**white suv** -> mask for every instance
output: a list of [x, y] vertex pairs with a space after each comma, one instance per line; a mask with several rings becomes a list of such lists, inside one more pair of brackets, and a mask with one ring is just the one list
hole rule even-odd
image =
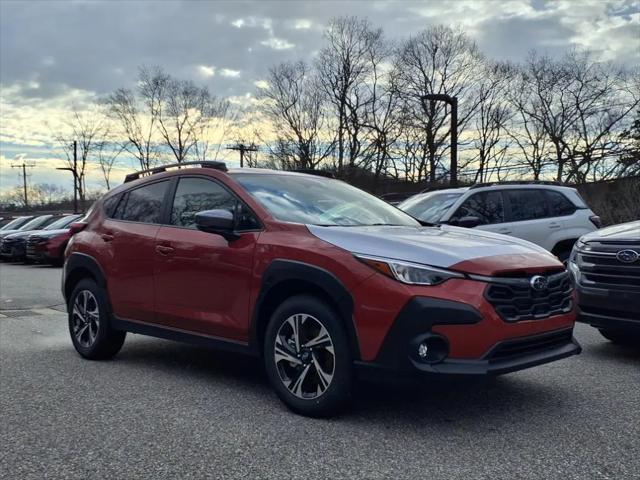
[[600, 228], [600, 218], [593, 213], [575, 189], [548, 182], [503, 182], [495, 184], [478, 184], [470, 187], [440, 190], [417, 194], [399, 204], [399, 208], [425, 223], [434, 224], [448, 224], [475, 228], [513, 236], [530, 241], [548, 250], [565, 263], [568, 258], [574, 243], [582, 235]]

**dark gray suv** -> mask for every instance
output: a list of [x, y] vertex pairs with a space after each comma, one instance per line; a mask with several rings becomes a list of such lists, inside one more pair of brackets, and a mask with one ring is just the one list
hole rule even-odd
[[578, 297], [579, 313], [578, 320], [589, 324], [599, 329], [603, 336], [616, 343], [629, 343], [640, 344], [640, 220], [605, 228], [585, 235], [578, 240], [571, 254], [569, 268], [575, 280]]

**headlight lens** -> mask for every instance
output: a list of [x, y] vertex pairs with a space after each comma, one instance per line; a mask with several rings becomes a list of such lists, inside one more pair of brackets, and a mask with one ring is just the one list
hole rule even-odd
[[383, 274], [401, 282], [406, 284], [417, 285], [436, 285], [442, 283], [451, 278], [464, 278], [463, 274], [433, 267], [424, 265], [390, 259], [354, 254], [356, 258]]

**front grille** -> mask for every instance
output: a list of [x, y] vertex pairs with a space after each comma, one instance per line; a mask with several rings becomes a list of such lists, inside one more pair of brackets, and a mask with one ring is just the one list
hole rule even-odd
[[35, 255], [36, 253], [35, 249], [36, 245], [42, 241], [43, 239], [39, 237], [29, 237], [26, 243], [26, 254], [29, 255]]
[[618, 291], [635, 292], [640, 293], [640, 259], [632, 263], [621, 262], [616, 256], [619, 251], [630, 249], [640, 253], [640, 243], [630, 244], [598, 242], [590, 242], [581, 246], [577, 249], [574, 261], [580, 271], [579, 284], [586, 287], [600, 288]]
[[530, 283], [532, 277], [512, 278], [492, 278], [490, 283], [485, 290], [485, 298], [492, 304], [496, 311], [503, 320], [509, 322], [547, 318], [551, 316], [570, 312], [573, 306], [572, 295], [572, 284], [568, 272], [564, 271], [545, 276], [548, 286], [540, 291], [533, 289]]
[[550, 333], [506, 341], [498, 345], [487, 355], [487, 359], [491, 361], [502, 360], [529, 355], [552, 349], [557, 348], [572, 342], [572, 330], [569, 329]]

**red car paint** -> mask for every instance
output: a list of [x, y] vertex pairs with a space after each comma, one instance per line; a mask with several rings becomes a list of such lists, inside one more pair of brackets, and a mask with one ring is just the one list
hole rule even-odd
[[[335, 246], [312, 235], [304, 225], [278, 221], [226, 173], [208, 168], [191, 168], [188, 174], [213, 178], [224, 184], [250, 207], [263, 224], [262, 231], [244, 233], [238, 241], [229, 242], [219, 235], [165, 225], [142, 224], [106, 218], [103, 208], [95, 208], [87, 220], [87, 227], [72, 238], [66, 254], [79, 253], [95, 258], [105, 273], [108, 294], [114, 313], [117, 317], [249, 344], [252, 319], [263, 284], [263, 275], [272, 262], [279, 259], [293, 260], [320, 267], [340, 280], [353, 299], [353, 318], [362, 362], [373, 362], [400, 311], [413, 297], [428, 297], [456, 301], [472, 306], [482, 314], [482, 321], [472, 325], [436, 325], [433, 330], [449, 339], [451, 359], [479, 359], [501, 340], [528, 336], [573, 327], [575, 312], [534, 320], [506, 324], [483, 295], [487, 283], [466, 279], [451, 279], [437, 286], [406, 285], [383, 275], [356, 259], [351, 252]], [[501, 255], [463, 261], [448, 268], [453, 270], [482, 275], [521, 275], [562, 270], [562, 265], [548, 255], [533, 253], [529, 255]], [[153, 174], [153, 180], [170, 179], [184, 171]], [[115, 193], [150, 181], [145, 178], [120, 186]]]

